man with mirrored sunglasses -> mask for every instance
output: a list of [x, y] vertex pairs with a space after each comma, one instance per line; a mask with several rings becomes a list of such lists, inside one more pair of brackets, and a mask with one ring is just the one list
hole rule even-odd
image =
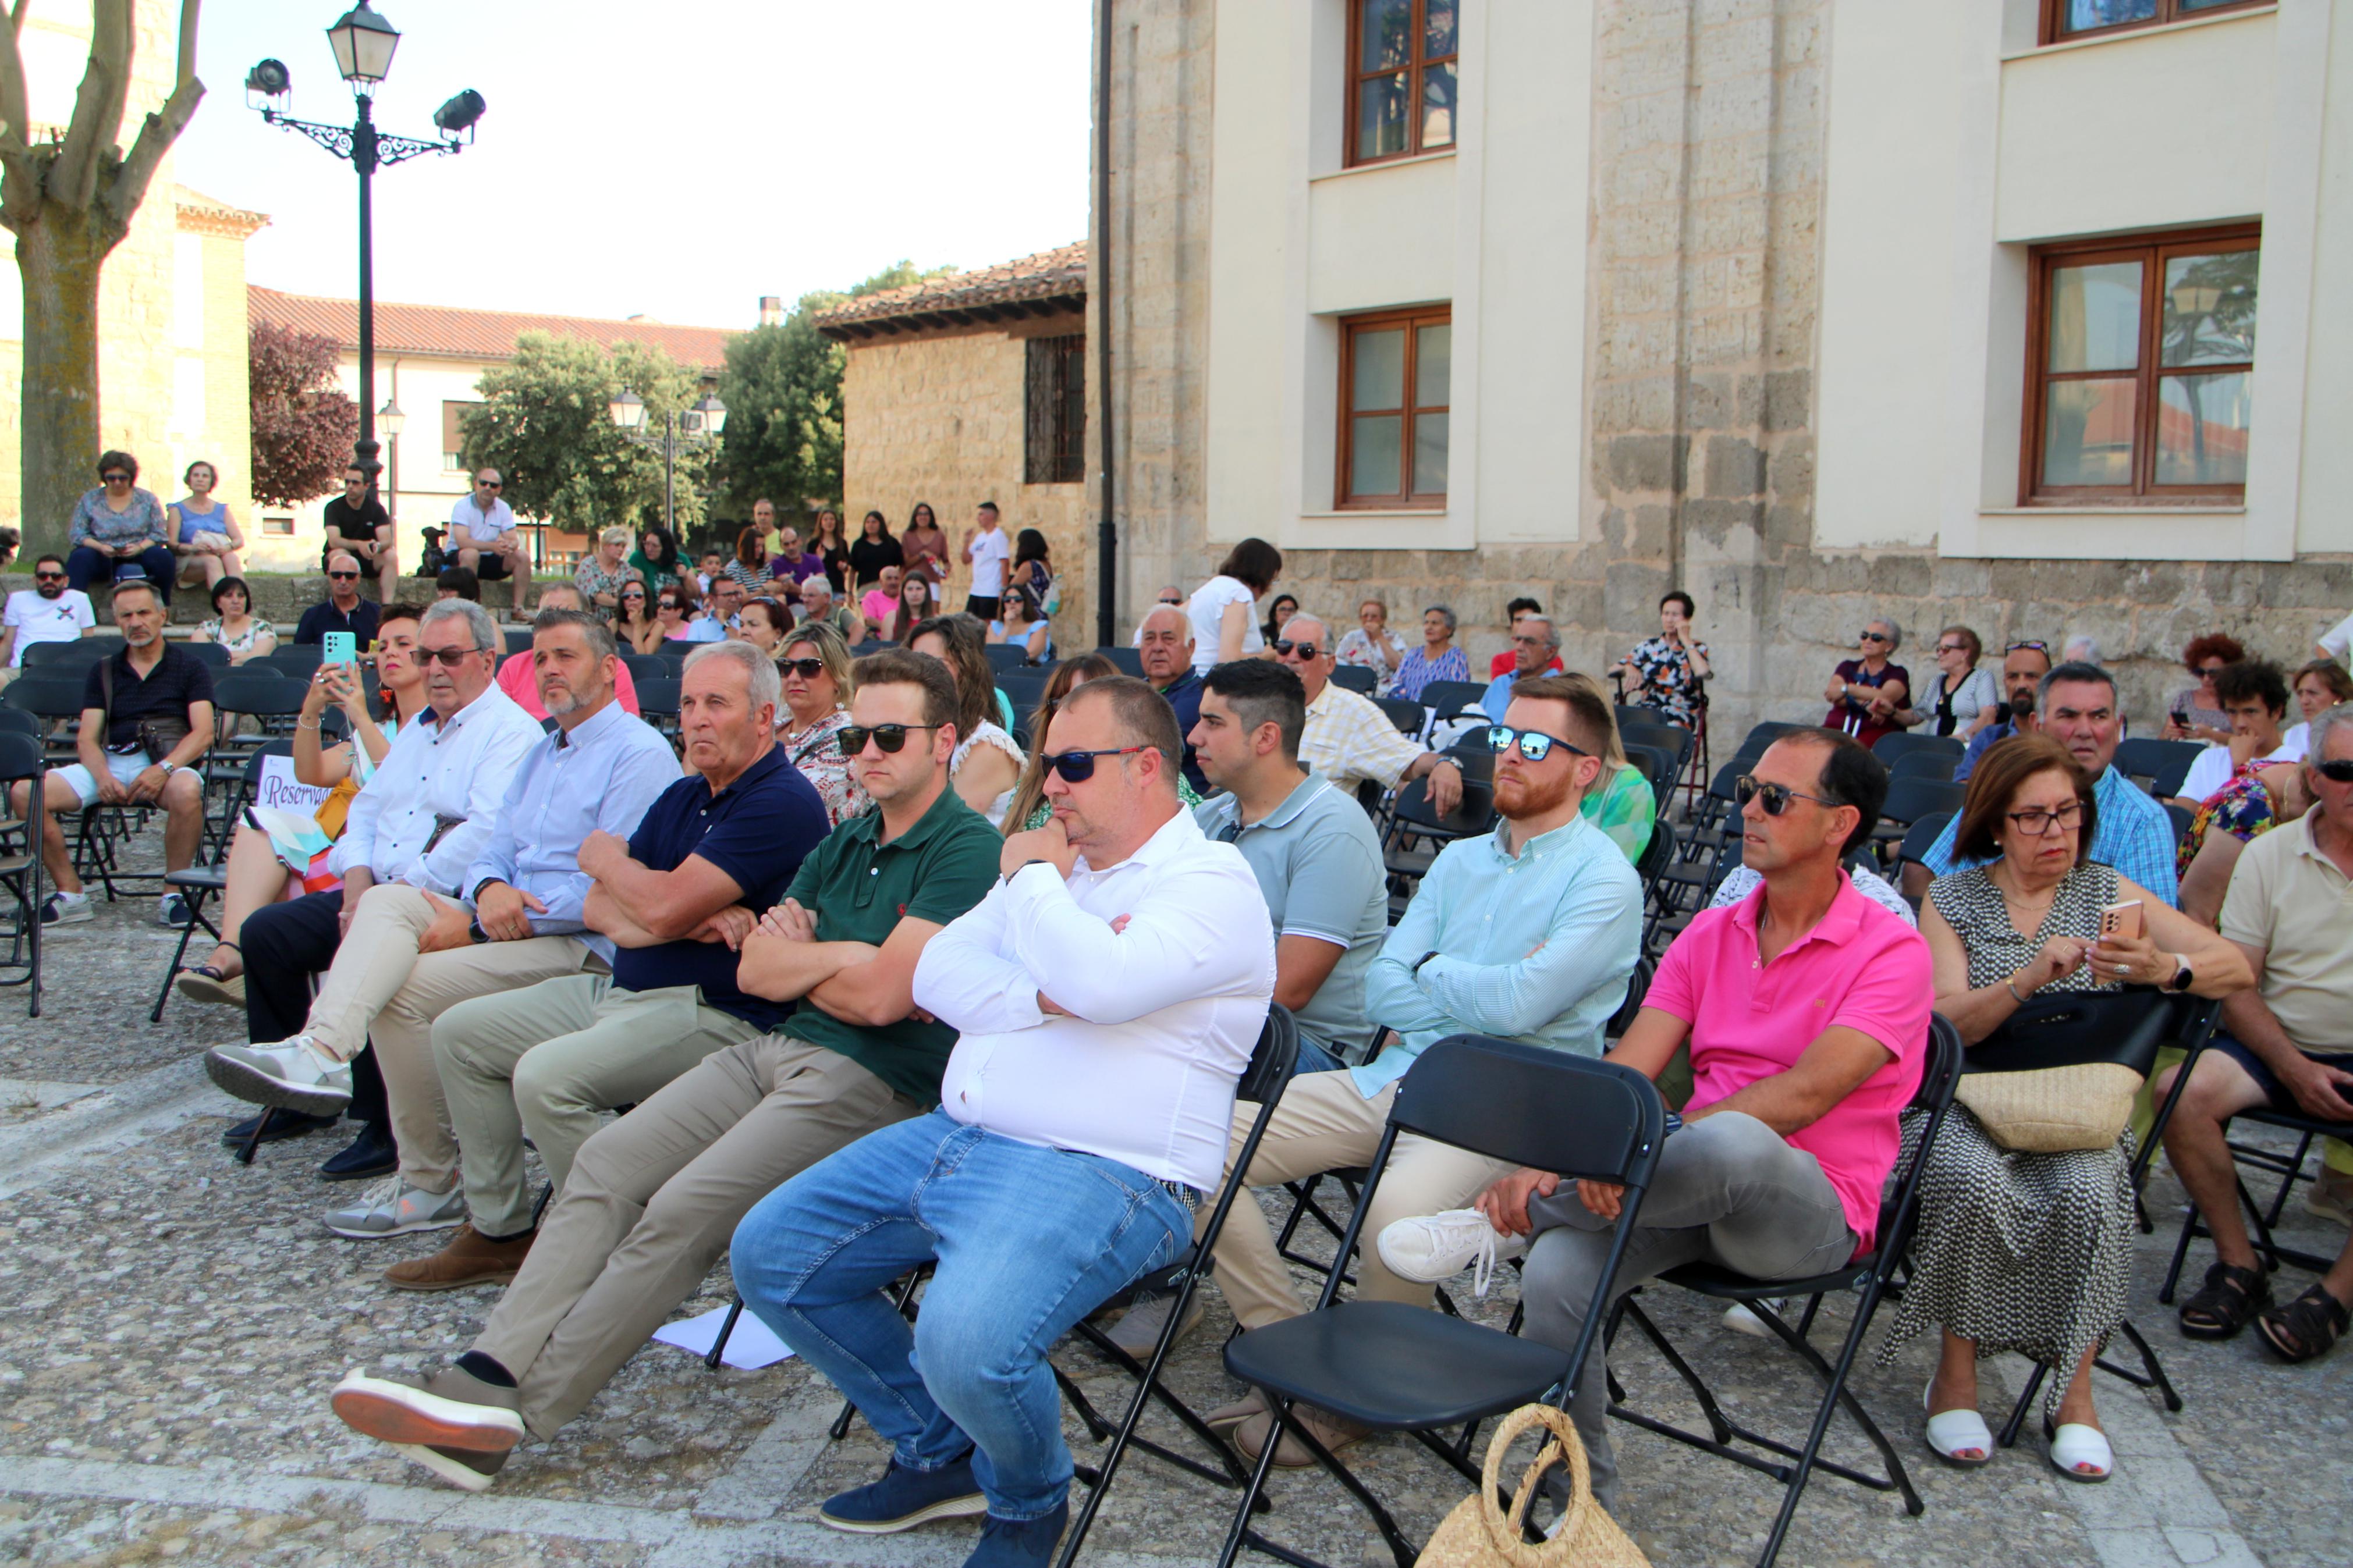
[[[1244, 1180], [1256, 1187], [1364, 1164], [1376, 1152], [1400, 1080], [1424, 1049], [1451, 1034], [1472, 1032], [1596, 1058], [1640, 953], [1641, 885], [1623, 854], [1582, 812], [1586, 793], [1598, 786], [1614, 717], [1596, 687], [1560, 677], [1524, 678], [1489, 743], [1502, 742], [1495, 763], [1496, 829], [1445, 846], [1366, 973], [1366, 1007], [1369, 1021], [1389, 1030], [1387, 1046], [1365, 1066], [1293, 1079]], [[1398, 1139], [1363, 1233], [1368, 1237], [1404, 1217], [1458, 1210], [1509, 1165], [1409, 1133]], [[1236, 1205], [1216, 1249], [1219, 1287], [1245, 1331], [1304, 1310], [1264, 1222], [1250, 1205]], [[1430, 1305], [1430, 1284], [1403, 1277], [1367, 1247], [1356, 1260], [1357, 1299]], [[1208, 1415], [1253, 1460], [1262, 1450], [1271, 1421], [1255, 1393]], [[1345, 1447], [1365, 1432], [1338, 1415], [1303, 1405], [1294, 1413], [1328, 1448]], [[1290, 1468], [1314, 1463], [1308, 1449], [1287, 1432], [1273, 1462]], [[1244, 1108], [1239, 1108], [1228, 1159], [1239, 1151]]]
[[1294, 616], [1271, 651], [1299, 676], [1306, 695], [1306, 723], [1300, 745], [1300, 760], [1342, 790], [1354, 794], [1367, 780], [1388, 792], [1400, 789], [1414, 778], [1427, 778], [1430, 805], [1441, 815], [1451, 813], [1461, 801], [1462, 777], [1459, 764], [1400, 732], [1371, 699], [1331, 681], [1336, 660], [1328, 626], [1314, 616]]

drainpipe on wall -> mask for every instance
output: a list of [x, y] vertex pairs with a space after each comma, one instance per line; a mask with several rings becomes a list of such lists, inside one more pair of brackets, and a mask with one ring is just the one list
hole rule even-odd
[[1113, 60], [1113, 0], [1097, 0], [1096, 175], [1094, 231], [1092, 254], [1095, 263], [1097, 330], [1095, 342], [1100, 466], [1100, 510], [1098, 521], [1097, 646], [1115, 646], [1117, 533], [1115, 521], [1111, 362], [1111, 155], [1112, 152], [1111, 81]]

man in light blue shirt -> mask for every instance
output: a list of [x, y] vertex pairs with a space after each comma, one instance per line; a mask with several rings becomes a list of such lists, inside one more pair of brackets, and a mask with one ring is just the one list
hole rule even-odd
[[[1428, 1046], [1453, 1033], [1475, 1032], [1598, 1058], [1640, 952], [1641, 884], [1623, 854], [1580, 814], [1584, 794], [1598, 784], [1612, 715], [1592, 687], [1553, 677], [1521, 677], [1504, 711], [1511, 744], [1496, 757], [1495, 803], [1502, 820], [1492, 833], [1445, 847], [1368, 972], [1366, 1006], [1371, 1021], [1395, 1032], [1368, 1065], [1293, 1079], [1247, 1173], [1248, 1185], [1266, 1185], [1366, 1163], [1375, 1153], [1400, 1079]], [[1510, 1166], [1409, 1133], [1397, 1142], [1364, 1233], [1373, 1237], [1391, 1219], [1462, 1206]], [[1255, 1205], [1235, 1205], [1214, 1254], [1220, 1289], [1243, 1329], [1257, 1328], [1304, 1310]], [[1356, 1259], [1358, 1300], [1429, 1304], [1430, 1288], [1398, 1278], [1366, 1247]], [[1271, 1423], [1254, 1395], [1208, 1417], [1254, 1459]], [[1365, 1434], [1346, 1418], [1302, 1405], [1296, 1413], [1328, 1447], [1345, 1447]], [[1286, 1436], [1274, 1458], [1281, 1467], [1313, 1464], [1312, 1455]], [[1257, 1108], [1239, 1105], [1231, 1149], [1237, 1150]]]
[[349, 1089], [348, 1060], [372, 1040], [385, 1079], [400, 1163], [400, 1183], [385, 1198], [329, 1211], [328, 1228], [358, 1239], [457, 1226], [466, 1217], [455, 1145], [430, 1044], [433, 1020], [457, 1002], [609, 965], [610, 942], [583, 929], [582, 908], [590, 880], [577, 868], [578, 848], [595, 830], [627, 837], [656, 797], [681, 775], [678, 758], [659, 732], [620, 707], [614, 697], [618, 647], [605, 623], [574, 610], [543, 610], [534, 622], [533, 656], [538, 693], [557, 727], [524, 753], [453, 899], [402, 883], [380, 883], [363, 895], [301, 1034], [276, 1045], [220, 1048], [259, 1103], [324, 1107]]
[[[2175, 908], [2179, 904], [2176, 863], [2179, 832], [2165, 807], [2111, 765], [2123, 730], [2120, 704], [2113, 677], [2097, 666], [2064, 662], [2042, 678], [2038, 696], [2040, 730], [2061, 742], [2094, 780], [2096, 825], [2089, 858], [2109, 866]], [[1932, 878], [1986, 863], [1959, 858], [1954, 851], [1959, 817], [1957, 813], [1919, 864], [1904, 867], [1904, 891], [1911, 898], [1924, 897]]]
[[1514, 667], [1493, 679], [1480, 700], [1481, 707], [1497, 723], [1504, 723], [1514, 685], [1520, 679], [1540, 675], [1558, 658], [1559, 637], [1549, 618], [1533, 615], [1521, 617], [1512, 627], [1512, 640]]

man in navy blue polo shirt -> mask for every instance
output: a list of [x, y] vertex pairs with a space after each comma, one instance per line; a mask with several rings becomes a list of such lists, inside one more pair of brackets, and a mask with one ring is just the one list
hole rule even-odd
[[737, 950], [830, 827], [823, 800], [773, 742], [780, 684], [776, 664], [750, 643], [720, 642], [697, 649], [684, 664], [680, 719], [691, 775], [670, 786], [648, 810], [628, 843], [600, 830], [582, 842], [576, 863], [595, 882], [585, 901], [585, 922], [616, 944], [611, 974], [584, 973], [453, 1005], [434, 1023], [433, 1047], [460, 1153], [470, 1218], [441, 1253], [387, 1269], [386, 1279], [406, 1289], [439, 1289], [512, 1280], [534, 1237], [522, 1144], [528, 1134], [558, 1193], [603, 1110], [643, 1100], [716, 1050], [753, 1041], [781, 1025], [793, 1006], [748, 994], [737, 984]]

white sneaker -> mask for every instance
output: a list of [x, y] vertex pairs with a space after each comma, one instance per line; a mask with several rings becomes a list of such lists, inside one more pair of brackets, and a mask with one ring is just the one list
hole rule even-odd
[[311, 1037], [304, 1033], [273, 1045], [225, 1046], [206, 1051], [204, 1060], [207, 1076], [225, 1091], [252, 1103], [324, 1116], [336, 1115], [347, 1108], [353, 1094], [351, 1067], [329, 1056]]
[[331, 1209], [322, 1216], [327, 1229], [353, 1239], [374, 1239], [427, 1230], [454, 1227], [464, 1222], [468, 1213], [461, 1184], [440, 1194], [409, 1185], [397, 1174], [372, 1185], [355, 1203]]
[[[1735, 1303], [1724, 1312], [1720, 1321], [1724, 1328], [1750, 1337], [1766, 1340], [1777, 1338], [1764, 1321], [1744, 1303]], [[1784, 1308], [1788, 1298], [1763, 1298], [1761, 1303], [1778, 1314]]]
[[91, 898], [86, 893], [71, 894], [56, 890], [45, 900], [40, 918], [45, 929], [92, 921], [94, 913]]
[[1434, 1285], [1469, 1268], [1474, 1268], [1474, 1295], [1484, 1299], [1497, 1263], [1525, 1255], [1531, 1243], [1528, 1237], [1497, 1232], [1483, 1215], [1472, 1209], [1454, 1209], [1429, 1216], [1400, 1219], [1385, 1227], [1377, 1239], [1377, 1248], [1383, 1264], [1402, 1279]]

